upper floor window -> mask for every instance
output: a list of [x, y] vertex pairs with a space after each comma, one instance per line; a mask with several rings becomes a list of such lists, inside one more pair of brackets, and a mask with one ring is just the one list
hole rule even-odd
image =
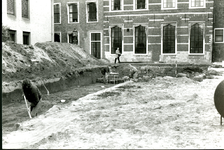
[[190, 31], [190, 53], [194, 53], [198, 54], [199, 53], [203, 53], [203, 29], [202, 25], [201, 25], [197, 23], [196, 23], [192, 25]]
[[89, 23], [91, 21], [97, 21], [97, 10], [96, 3], [92, 2], [87, 4], [88, 14], [88, 19]]
[[163, 49], [163, 54], [175, 54], [176, 41], [175, 38], [175, 26], [173, 25], [169, 24], [164, 26], [163, 27], [163, 47], [162, 45]]
[[177, 0], [162, 0], [162, 8], [165, 9], [173, 9], [177, 8]]
[[190, 0], [190, 8], [199, 8], [197, 7], [201, 8], [199, 7], [205, 7], [205, 0]]
[[214, 36], [215, 34], [214, 38], [215, 36], [215, 43], [224, 43], [224, 28], [217, 28], [219, 29], [215, 29]]
[[10, 14], [15, 15], [15, 0], [7, 0], [7, 14]]
[[60, 5], [58, 4], [54, 4], [54, 23], [60, 23]]
[[28, 5], [28, 0], [22, 0], [22, 17], [27, 18], [29, 17], [29, 6], [28, 8], [29, 3]]
[[121, 0], [111, 0], [111, 9], [114, 10], [121, 10]]
[[78, 8], [76, 3], [72, 3], [68, 5], [69, 9], [69, 23], [76, 22], [78, 22]]
[[136, 0], [137, 4], [136, 2], [137, 7], [135, 8], [140, 9], [145, 9], [146, 8], [146, 4], [145, 0]]

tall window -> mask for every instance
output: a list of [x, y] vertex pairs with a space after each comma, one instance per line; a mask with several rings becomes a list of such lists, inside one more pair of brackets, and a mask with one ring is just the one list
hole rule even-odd
[[27, 18], [29, 17], [29, 13], [28, 0], [22, 0], [22, 17]]
[[163, 27], [163, 51], [164, 55], [165, 53], [172, 54], [170, 53], [175, 53], [175, 26], [174, 26], [170, 24], [169, 24]]
[[200, 27], [201, 26], [197, 23], [191, 26], [190, 37], [190, 53], [203, 53], [203, 29], [204, 28]]
[[23, 44], [25, 45], [29, 45], [30, 43], [30, 32], [23, 32]]
[[69, 39], [69, 43], [78, 45], [78, 35], [75, 35], [72, 33], [68, 35]]
[[96, 3], [91, 2], [90, 4], [89, 2], [87, 9], [88, 7], [88, 21], [97, 21], [97, 12]]
[[176, 8], [176, 1], [178, 0], [163, 0], [163, 5], [162, 3], [163, 7], [164, 8]]
[[10, 41], [12, 41], [16, 42], [16, 31], [14, 30], [8, 30], [9, 32]]
[[119, 47], [121, 53], [122, 51], [122, 32], [120, 27], [116, 26], [112, 28], [111, 29], [111, 54], [115, 54], [116, 49]]
[[112, 10], [121, 10], [121, 0], [111, 0], [112, 5], [111, 6]]
[[222, 29], [215, 29], [215, 37], [214, 35], [215, 39], [215, 43], [224, 43], [224, 28]]
[[54, 33], [54, 42], [60, 42], [60, 33]]
[[55, 4], [54, 7], [54, 23], [60, 23], [60, 5], [59, 4]]
[[204, 7], [205, 5], [205, 0], [190, 0], [190, 7]]
[[95, 57], [99, 59], [102, 57], [100, 56], [101, 54], [101, 42], [100, 33], [91, 33], [91, 54]]
[[68, 5], [69, 9], [69, 21], [70, 23], [74, 22], [78, 22], [78, 11], [77, 4], [73, 3], [74, 4], [70, 4]]
[[15, 0], [7, 0], [7, 14], [10, 14], [15, 15]]
[[146, 8], [145, 5], [145, 0], [137, 0], [137, 9], [145, 9]]
[[135, 53], [138, 54], [146, 54], [146, 38], [145, 27], [144, 27], [140, 25], [141, 26], [135, 27]]

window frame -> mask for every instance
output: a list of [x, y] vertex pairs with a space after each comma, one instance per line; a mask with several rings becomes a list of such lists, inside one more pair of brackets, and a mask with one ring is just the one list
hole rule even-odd
[[123, 1], [125, 0], [120, 0], [120, 10], [115, 10], [111, 7], [115, 5], [113, 3], [113, 5], [111, 4], [115, 1], [113, 0], [109, 0], [109, 7], [110, 5], [109, 9], [110, 7], [109, 11], [112, 12], [117, 12], [125, 10], [124, 9], [124, 2]]
[[26, 0], [28, 1], [27, 8], [27, 16], [26, 18], [23, 14], [23, 1], [25, 0], [21, 0], [21, 15], [23, 19], [30, 19], [30, 0]]
[[8, 29], [8, 33], [10, 37], [10, 42], [11, 40], [11, 33], [15, 34], [14, 35], [14, 41], [16, 44], [17, 39], [17, 35], [16, 37], [17, 33], [16, 30], [14, 30]]
[[134, 10], [138, 10], [139, 11], [144, 10], [148, 10], [148, 0], [145, 0], [145, 8], [139, 9], [137, 9], [137, 1], [139, 0], [133, 0], [133, 3], [134, 7], [133, 5]]
[[[62, 32], [54, 32], [54, 34], [59, 34], [60, 36], [60, 42], [58, 43], [62, 43], [61, 38], [62, 40], [61, 33]], [[55, 43], [55, 39], [54, 37], [54, 41]]]
[[[177, 22], [162, 22], [161, 25], [161, 55], [177, 55]], [[169, 24], [175, 26], [175, 52], [173, 53], [163, 53], [163, 27]]]
[[201, 7], [195, 7], [197, 6], [193, 7], [192, 6], [192, 0], [189, 0], [189, 9], [195, 9], [202, 8], [206, 8], [206, 0], [202, 0], [203, 2], [203, 6]]
[[[133, 25], [133, 55], [148, 55], [148, 26], [144, 24], [137, 24]], [[140, 25], [145, 28], [146, 40], [146, 53], [135, 53], [135, 36], [136, 38], [135, 31], [136, 27], [140, 26]]]
[[[214, 28], [214, 43], [224, 43], [224, 28]], [[216, 42], [215, 37], [216, 39], [216, 32], [215, 31], [218, 30], [223, 30], [223, 41], [221, 42]]]
[[[72, 32], [74, 31], [70, 31], [68, 32], [67, 33], [67, 43], [72, 44], [74, 43], [69, 43], [69, 35], [74, 33]], [[77, 35], [78, 43], [75, 45], [80, 45], [80, 38], [79, 31], [77, 31]]]
[[[26, 31], [23, 31], [23, 45], [30, 45], [31, 43], [31, 33]], [[24, 44], [24, 35], [28, 35], [28, 44]]]
[[[90, 53], [92, 56], [92, 51], [91, 46], [92, 42], [100, 42], [100, 50], [101, 48], [100, 55], [100, 60], [102, 57], [102, 51], [103, 51], [102, 47], [103, 49], [102, 44], [102, 37], [103, 39], [102, 34], [103, 36], [102, 32], [98, 31], [90, 31], [89, 37], [90, 41], [89, 55]], [[92, 41], [91, 35], [93, 34], [91, 33], [100, 33], [100, 40], [98, 41]]]
[[[191, 21], [190, 23], [189, 21], [188, 27], [189, 31], [188, 29], [188, 36], [189, 34], [188, 39], [188, 55], [204, 55], [205, 53], [205, 22], [201, 21]], [[190, 35], [191, 32], [191, 29], [192, 25], [196, 24], [197, 23], [203, 27], [203, 52], [201, 53], [191, 53], [190, 50], [191, 46], [190, 48], [191, 45], [190, 44], [191, 33]]]
[[10, 15], [16, 16], [16, 0], [13, 0], [13, 13], [10, 13], [8, 10], [8, 5], [9, 7], [8, 2], [8, 0], [7, 1], [7, 14]]
[[59, 23], [53, 23], [56, 24], [61, 24], [61, 3], [54, 3], [54, 5], [60, 4], [59, 5]]
[[[67, 4], [67, 14], [68, 20], [68, 24], [75, 24], [79, 23], [80, 16], [78, 15], [80, 14], [79, 11], [79, 2], [67, 2], [66, 6]], [[77, 6], [77, 22], [70, 22], [69, 13], [69, 5], [72, 4], [76, 4]]]
[[166, 10], [177, 9], [177, 0], [173, 0], [175, 3], [175, 7], [170, 8], [168, 7], [164, 7], [164, 1], [166, 0], [162, 0], [161, 5], [161, 10]]
[[111, 24], [109, 27], [109, 44], [110, 42], [109, 47], [110, 45], [109, 49], [110, 55], [117, 55], [114, 53], [112, 53], [112, 37], [111, 39], [112, 35], [112, 31], [111, 33], [112, 28], [116, 26], [120, 28], [121, 28], [121, 33], [122, 31], [121, 35], [122, 33], [121, 38], [121, 46], [122, 48], [120, 52], [123, 53], [124, 49], [123, 51], [124, 46], [124, 42], [123, 38], [124, 40], [123, 34], [124, 36], [124, 24]]
[[[96, 1], [86, 1], [86, 22], [89, 23], [94, 23], [98, 22], [99, 18], [98, 20], [98, 2]], [[95, 3], [96, 5], [96, 21], [89, 21], [89, 14], [88, 9], [89, 11], [89, 5], [88, 4], [90, 3]]]

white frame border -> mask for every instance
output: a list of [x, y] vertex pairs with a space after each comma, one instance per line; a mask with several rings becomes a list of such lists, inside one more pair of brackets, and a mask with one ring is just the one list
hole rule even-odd
[[[80, 18], [79, 7], [79, 2], [67, 2], [66, 4], [67, 10], [68, 24], [75, 24], [79, 23]], [[69, 4], [77, 4], [77, 6], [78, 18], [77, 22], [69, 22]]]
[[[214, 43], [224, 43], [224, 28], [214, 28]], [[215, 31], [215, 30], [219, 30], [222, 29], [223, 31], [223, 41], [221, 42], [216, 42], [215, 39], [215, 34], [216, 36]]]

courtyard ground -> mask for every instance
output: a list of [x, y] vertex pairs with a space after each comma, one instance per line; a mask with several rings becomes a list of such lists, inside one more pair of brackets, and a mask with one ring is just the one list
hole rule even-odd
[[67, 104], [61, 103], [55, 105], [46, 112], [30, 120], [26, 115], [28, 120], [14, 126], [16, 131], [3, 133], [3, 148], [56, 148], [70, 149], [83, 148], [91, 149], [94, 148], [121, 148], [123, 149], [130, 148], [210, 148], [219, 149], [224, 147], [224, 126], [220, 126], [220, 116], [214, 106], [214, 92], [217, 86], [224, 78], [223, 74], [222, 76], [217, 76], [213, 79], [206, 79], [201, 82], [195, 81], [186, 77], [180, 78], [175, 78], [167, 76], [154, 78], [146, 82], [136, 82], [130, 81], [112, 86], [90, 94], [75, 100], [74, 96], [78, 92], [76, 88], [71, 89], [63, 93], [54, 93], [48, 101], [62, 98], [67, 99], [74, 100]]

